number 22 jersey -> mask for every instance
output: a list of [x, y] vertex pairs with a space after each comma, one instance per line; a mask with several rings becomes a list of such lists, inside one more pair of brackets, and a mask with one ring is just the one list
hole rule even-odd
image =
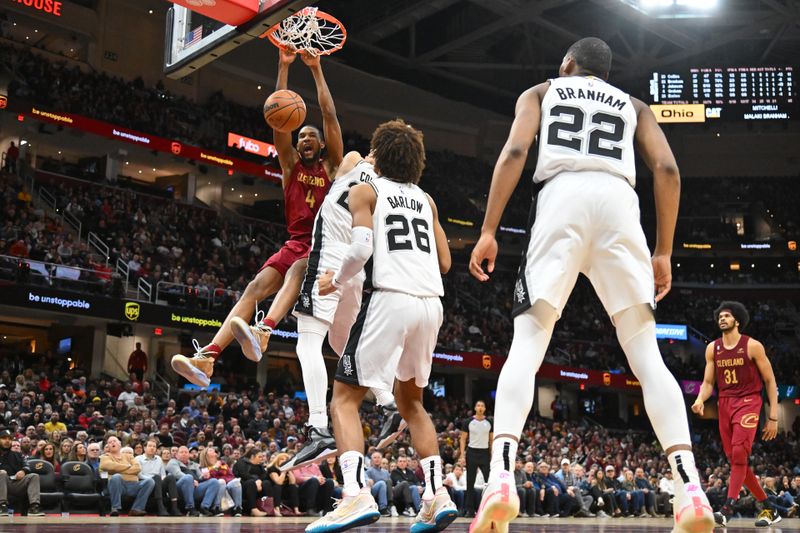
[[629, 95], [599, 78], [591, 76], [566, 76], [550, 80], [550, 85], [541, 103], [541, 115], [538, 158], [533, 180], [537, 183], [543, 182], [563, 172], [582, 172], [591, 171], [614, 175], [628, 180], [631, 186], [635, 186], [635, 160], [633, 142], [638, 116]]
[[377, 289], [399, 292], [419, 297], [439, 297], [444, 295], [434, 234], [433, 213], [428, 196], [418, 185], [395, 182], [382, 176], [370, 182], [377, 195], [376, 206], [373, 215], [374, 251], [372, 259], [365, 268], [368, 277], [366, 283]]

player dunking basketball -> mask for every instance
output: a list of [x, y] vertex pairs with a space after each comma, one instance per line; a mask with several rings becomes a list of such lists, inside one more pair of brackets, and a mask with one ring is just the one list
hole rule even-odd
[[[197, 386], [207, 386], [212, 375], [214, 362], [236, 336], [246, 357], [254, 361], [259, 361], [268, 344], [272, 330], [296, 302], [304, 275], [311, 243], [313, 221], [331, 184], [330, 176], [334, 176], [343, 156], [343, 143], [334, 103], [323, 75], [319, 56], [301, 52], [302, 61], [310, 68], [316, 85], [319, 104], [322, 112], [324, 137], [317, 127], [308, 124], [299, 130], [297, 145], [292, 145], [292, 134], [274, 130], [274, 140], [283, 174], [284, 209], [290, 238], [279, 251], [269, 258], [252, 282], [248, 286], [209, 345], [202, 347], [195, 341], [195, 353], [191, 358], [178, 354], [173, 357], [172, 366], [175, 371]], [[287, 89], [289, 67], [296, 57], [297, 52], [281, 49], [276, 90]], [[256, 312], [256, 325], [247, 326], [259, 302], [281, 289], [263, 320]], [[324, 149], [327, 156], [321, 157]]]
[[[706, 533], [713, 529], [714, 519], [694, 464], [686, 412], [676, 407], [683, 403], [681, 389], [663, 362], [656, 340], [653, 302], [661, 299], [671, 290], [671, 253], [679, 203], [680, 177], [674, 156], [650, 108], [607, 82], [612, 56], [609, 46], [598, 38], [584, 38], [568, 49], [556, 78], [529, 89], [519, 97], [510, 134], [495, 167], [481, 235], [470, 260], [470, 272], [481, 282], [490, 278], [481, 265], [488, 259], [488, 272], [492, 273], [497, 252], [495, 234], [505, 207], [520, 178], [531, 145], [538, 134], [539, 154], [533, 182], [544, 184], [535, 204], [536, 214], [514, 292], [514, 337], [497, 385], [494, 434], [489, 479], [477, 514], [471, 525], [470, 532], [505, 531], [520, 509], [512, 473], [519, 440], [534, 398], [534, 377], [542, 362], [556, 322], [581, 271], [589, 278], [615, 325], [618, 338], [632, 370], [641, 383], [646, 410], [675, 476], [675, 532]], [[655, 253], [651, 258], [640, 222], [635, 180], [634, 139], [653, 174], [658, 227]]]
[[762, 379], [767, 392], [770, 405], [768, 419], [762, 433], [764, 441], [774, 439], [777, 433], [778, 394], [776, 381], [771, 364], [760, 342], [740, 332], [749, 323], [749, 315], [743, 304], [733, 301], [724, 301], [713, 313], [723, 336], [706, 346], [706, 364], [703, 383], [697, 398], [692, 407], [692, 411], [702, 416], [704, 411], [704, 403], [711, 395], [716, 384], [719, 393], [718, 410], [720, 435], [724, 451], [731, 464], [731, 473], [728, 488], [728, 498], [720, 513], [715, 513], [715, 520], [724, 527], [731, 516], [743, 484], [764, 507], [754, 524], [758, 527], [766, 527], [781, 520], [780, 515], [772, 508], [766, 494], [747, 463], [757, 431], [762, 404]]

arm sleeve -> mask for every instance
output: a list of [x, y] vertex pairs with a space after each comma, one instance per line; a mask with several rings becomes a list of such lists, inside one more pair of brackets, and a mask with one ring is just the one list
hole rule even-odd
[[373, 253], [373, 233], [372, 229], [361, 226], [353, 227], [351, 235], [352, 240], [339, 271], [336, 274], [333, 279], [333, 284], [338, 288], [345, 284], [349, 280], [360, 272]]

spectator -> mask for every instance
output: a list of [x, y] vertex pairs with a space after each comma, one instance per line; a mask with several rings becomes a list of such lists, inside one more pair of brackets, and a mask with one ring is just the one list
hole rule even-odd
[[338, 462], [338, 458], [335, 456], [330, 456], [321, 464], [320, 469], [324, 478], [333, 480], [334, 484], [333, 498], [340, 500], [343, 486], [343, 475], [340, 466]]
[[92, 469], [95, 475], [95, 479], [99, 479], [100, 475], [100, 467], [101, 447], [100, 443], [96, 442], [92, 442], [87, 445], [87, 458], [86, 462]]
[[[120, 393], [117, 400], [123, 402], [125, 407], [129, 409], [136, 406], [135, 399], [140, 396], [134, 391], [131, 383], [124, 383], [124, 391]], [[125, 414], [120, 413], [121, 417]]]
[[159, 433], [155, 437], [158, 442], [158, 447], [165, 447], [169, 448], [173, 446], [174, 440], [170, 432], [170, 428], [169, 424], [162, 423], [160, 427]]
[[267, 467], [267, 471], [273, 486], [274, 505], [280, 512], [282, 516], [303, 516], [299, 508], [299, 495], [298, 488], [295, 477], [292, 471], [281, 472], [280, 467], [291, 457], [286, 453], [277, 453]]
[[589, 517], [590, 514], [588, 510], [591, 506], [593, 502], [593, 498], [589, 495], [583, 496], [579, 485], [579, 481], [572, 471], [569, 459], [563, 458], [561, 461], [561, 469], [555, 473], [555, 477], [562, 483], [562, 489], [567, 496], [575, 500], [576, 505], [572, 506], [576, 510], [574, 514], [577, 517]]
[[624, 495], [622, 507], [624, 511], [626, 504], [628, 513], [632, 516], [637, 516], [644, 518], [650, 516], [644, 510], [644, 495], [642, 491], [638, 489], [634, 477], [634, 473], [629, 469], [625, 469], [623, 476], [623, 480], [621, 484]]
[[[144, 454], [134, 457], [140, 466], [139, 479], [152, 479], [154, 483], [152, 494], [156, 504], [158, 516], [181, 516], [178, 506], [178, 490], [174, 476], [166, 474], [165, 466], [160, 456], [157, 455], [157, 441], [153, 438], [148, 439], [144, 448]], [[170, 510], [168, 511], [164, 503], [165, 496], [170, 503]]]
[[514, 475], [515, 479], [515, 484], [520, 503], [519, 516], [529, 517], [538, 516], [536, 512], [536, 500], [538, 496], [538, 489], [534, 487], [533, 482], [525, 470], [522, 459], [518, 458], [515, 461]]
[[11, 141], [5, 155], [6, 155], [4, 169], [4, 171], [12, 173], [16, 173], [17, 167], [17, 161], [19, 157], [19, 149], [16, 145], [14, 141]]
[[219, 454], [214, 446], [209, 446], [200, 452], [200, 465], [201, 469], [206, 469], [212, 479], [216, 479], [224, 488], [233, 501], [233, 506], [232, 511], [233, 515], [238, 517], [242, 516], [242, 488], [241, 479], [235, 476], [230, 467], [220, 459]]
[[136, 497], [128, 516], [143, 516], [147, 514], [145, 508], [148, 499], [154, 487], [154, 482], [152, 478], [144, 479], [139, 479], [138, 475], [142, 469], [139, 464], [134, 458], [132, 453], [122, 453], [120, 439], [112, 436], [107, 441], [107, 452], [100, 457], [100, 470], [109, 474], [108, 489], [111, 499], [111, 511], [110, 516], [118, 516], [122, 507], [122, 498], [123, 494]]
[[300, 510], [311, 516], [317, 515], [321, 516], [324, 514], [333, 510], [333, 502], [332, 498], [334, 486], [334, 480], [324, 477], [318, 465], [314, 463], [311, 463], [298, 468], [293, 471], [296, 481], [299, 487]]
[[764, 479], [764, 489], [770, 502], [773, 506], [783, 517], [792, 518], [797, 514], [798, 504], [796, 504], [794, 498], [791, 493], [781, 490], [779, 491], [776, 486], [776, 482], [775, 478], [770, 476]]
[[218, 507], [225, 489], [225, 485], [210, 477], [208, 470], [201, 471], [199, 464], [190, 460], [190, 452], [186, 446], [179, 446], [175, 458], [171, 459], [167, 465], [166, 472], [176, 478], [176, 485], [183, 498], [187, 516], [199, 516], [195, 508], [195, 500], [201, 500], [200, 514], [207, 517], [214, 516], [223, 516]]
[[637, 466], [635, 473], [635, 487], [642, 492], [646, 511], [649, 516], [654, 518], [658, 517], [656, 510], [656, 492], [654, 488], [645, 476], [643, 468]]
[[[249, 512], [251, 516], [258, 517], [266, 516], [265, 512], [258, 508], [258, 502], [263, 498], [273, 498], [272, 484], [264, 464], [266, 456], [264, 452], [257, 447], [253, 446], [245, 452], [244, 456], [234, 464], [233, 471], [235, 476], [241, 479], [243, 495], [243, 512]], [[276, 516], [280, 516], [280, 509], [275, 509]]]
[[453, 468], [452, 472], [448, 473], [443, 483], [448, 488], [451, 498], [456, 504], [460, 514], [463, 514], [465, 501], [465, 494], [467, 489], [466, 476], [463, 467], [459, 464], [455, 464]]
[[60, 473], [60, 463], [57, 457], [56, 452], [56, 445], [51, 442], [46, 442], [41, 450], [41, 454], [39, 458], [48, 462], [53, 466], [56, 473]]
[[[672, 506], [668, 503], [674, 495], [674, 481], [672, 477], [672, 472], [668, 469], [664, 474], [664, 475], [659, 481], [659, 495], [658, 499], [659, 503], [665, 511], [665, 516], [672, 516]], [[725, 489], [724, 493], [726, 496], [727, 489]]]
[[135, 374], [139, 382], [142, 381], [145, 373], [147, 372], [148, 366], [148, 360], [147, 355], [141, 348], [141, 342], [135, 342], [135, 350], [130, 354], [127, 365], [127, 372], [130, 374]]
[[88, 456], [86, 444], [79, 440], [74, 443], [66, 460], [68, 461], [87, 462]]
[[[621, 513], [617, 505], [615, 497], [615, 489], [611, 480], [607, 478], [603, 469], [598, 468], [592, 481], [591, 492], [595, 502], [598, 517], [611, 516], [618, 517]], [[613, 474], [613, 467], [609, 466]]]
[[27, 466], [21, 453], [12, 450], [12, 433], [8, 430], [3, 428], [0, 432], [0, 516], [6, 516], [8, 509], [8, 495], [19, 497], [27, 497], [29, 507], [27, 516], [45, 516], [40, 507], [40, 497], [39, 476], [31, 471]]
[[416, 474], [409, 466], [409, 459], [403, 455], [397, 458], [397, 466], [391, 473], [391, 478], [393, 486], [393, 501], [398, 510], [403, 509], [400, 513], [404, 516], [414, 517], [419, 512], [421, 495], [424, 489], [420, 486]]
[[398, 512], [392, 501], [393, 496], [391, 475], [386, 469], [382, 468], [383, 456], [380, 452], [374, 451], [370, 458], [371, 462], [370, 466], [365, 473], [365, 479], [373, 497], [378, 504], [378, 509], [382, 516], [398, 516]]
[[62, 422], [60, 422], [60, 417], [58, 412], [53, 412], [49, 420], [45, 425], [45, 430], [48, 434], [52, 434], [53, 432], [66, 433], [67, 429], [66, 425]]

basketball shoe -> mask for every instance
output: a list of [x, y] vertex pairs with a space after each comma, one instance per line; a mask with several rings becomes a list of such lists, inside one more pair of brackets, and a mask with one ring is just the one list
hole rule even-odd
[[256, 362], [260, 361], [263, 354], [267, 349], [272, 330], [271, 328], [263, 323], [265, 313], [256, 306], [255, 323], [253, 326], [249, 326], [244, 320], [239, 317], [232, 317], [230, 326], [232, 333], [240, 345], [243, 353], [250, 360]]
[[188, 357], [181, 354], [174, 355], [171, 360], [171, 365], [174, 370], [190, 382], [201, 387], [207, 387], [210, 383], [210, 379], [213, 373], [213, 368], [215, 361], [214, 352], [202, 348], [197, 340], [193, 339], [192, 341], [195, 352], [192, 357]]
[[345, 496], [334, 504], [335, 509], [307, 526], [305, 530], [306, 533], [336, 533], [376, 522], [381, 517], [377, 504], [371, 495], [369, 488], [365, 487], [355, 496]]
[[782, 520], [782, 518], [778, 512], [772, 508], [766, 506], [758, 515], [754, 525], [757, 527], [768, 527]]
[[715, 519], [713, 511], [705, 494], [699, 484], [688, 482], [675, 485], [674, 507], [675, 525], [672, 533], [711, 533], [715, 525]]
[[377, 450], [381, 450], [387, 447], [397, 439], [407, 427], [407, 424], [400, 414], [394, 402], [386, 406], [381, 406], [385, 420], [378, 438]]
[[507, 471], [501, 471], [497, 477], [486, 485], [478, 512], [470, 525], [469, 533], [486, 533], [490, 532], [507, 533], [509, 523], [518, 515], [520, 502], [517, 494], [513, 475]]
[[410, 533], [424, 533], [441, 531], [448, 527], [456, 518], [458, 513], [456, 505], [451, 499], [445, 487], [439, 487], [436, 491], [434, 498], [429, 501], [423, 500], [421, 508], [410, 528]]
[[335, 455], [337, 451], [336, 443], [328, 428], [318, 428], [307, 425], [305, 429], [306, 441], [302, 448], [296, 453], [292, 459], [288, 461], [280, 468], [281, 472], [292, 470], [313, 463], [321, 461], [332, 455]]

